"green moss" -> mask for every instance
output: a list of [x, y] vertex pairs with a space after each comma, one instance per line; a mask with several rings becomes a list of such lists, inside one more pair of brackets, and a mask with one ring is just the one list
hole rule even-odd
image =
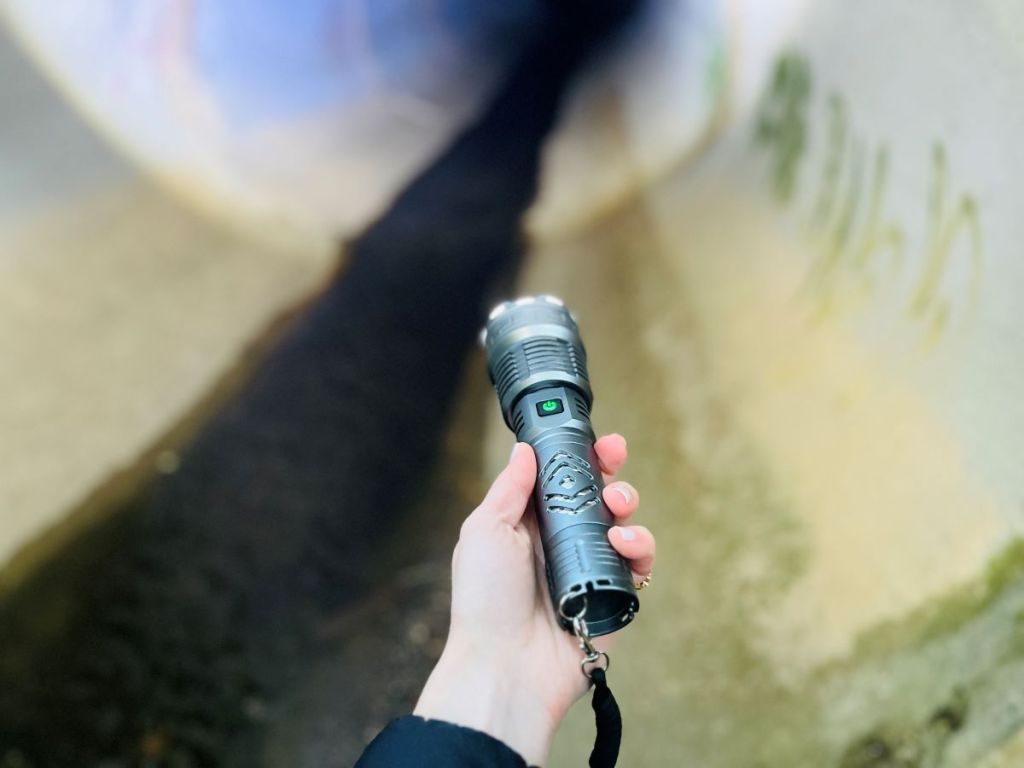
[[849, 746], [840, 759], [839, 768], [934, 768], [941, 764], [950, 738], [964, 726], [968, 711], [968, 697], [962, 689], [956, 689], [946, 703], [937, 708], [925, 722], [912, 726], [888, 724], [878, 727], [867, 735], [856, 740]]
[[916, 645], [928, 639], [954, 632], [991, 606], [1006, 590], [1024, 581], [1024, 539], [1013, 539], [989, 563], [984, 574], [976, 580], [921, 608], [902, 619], [882, 624], [858, 638], [854, 656], [887, 654], [899, 649]]

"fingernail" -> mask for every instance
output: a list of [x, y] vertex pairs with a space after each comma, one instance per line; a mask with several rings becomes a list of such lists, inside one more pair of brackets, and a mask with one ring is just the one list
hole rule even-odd
[[630, 528], [617, 526], [616, 529], [623, 540], [627, 541], [631, 541], [636, 539], [636, 532]]
[[519, 446], [519, 442], [513, 444], [509, 457], [509, 462], [511, 462], [514, 457], [517, 450]]
[[633, 499], [632, 494], [627, 487], [620, 485], [613, 486], [613, 490], [621, 495], [626, 503], [627, 504], [631, 504]]

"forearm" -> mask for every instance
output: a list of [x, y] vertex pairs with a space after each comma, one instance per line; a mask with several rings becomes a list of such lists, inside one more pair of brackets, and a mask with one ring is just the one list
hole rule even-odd
[[413, 713], [424, 718], [441, 720], [476, 729], [501, 741], [519, 753], [532, 766], [545, 765], [557, 723], [556, 719], [545, 707], [540, 696], [523, 684], [521, 670], [507, 667], [502, 658], [489, 658], [475, 649], [463, 647], [450, 641], [428, 680]]

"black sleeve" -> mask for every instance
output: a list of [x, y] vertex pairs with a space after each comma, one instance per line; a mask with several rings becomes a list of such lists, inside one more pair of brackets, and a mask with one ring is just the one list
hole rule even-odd
[[439, 765], [448, 768], [528, 768], [525, 760], [504, 743], [482, 732], [438, 720], [426, 720], [417, 716], [409, 715], [391, 722], [368, 746], [354, 768], [432, 768]]

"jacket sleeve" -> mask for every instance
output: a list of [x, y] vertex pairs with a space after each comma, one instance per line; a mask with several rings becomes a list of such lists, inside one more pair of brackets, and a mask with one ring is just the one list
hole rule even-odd
[[504, 743], [480, 731], [438, 720], [426, 720], [418, 716], [408, 715], [391, 722], [368, 746], [354, 768], [431, 768], [438, 765], [447, 768], [528, 768], [525, 760]]

